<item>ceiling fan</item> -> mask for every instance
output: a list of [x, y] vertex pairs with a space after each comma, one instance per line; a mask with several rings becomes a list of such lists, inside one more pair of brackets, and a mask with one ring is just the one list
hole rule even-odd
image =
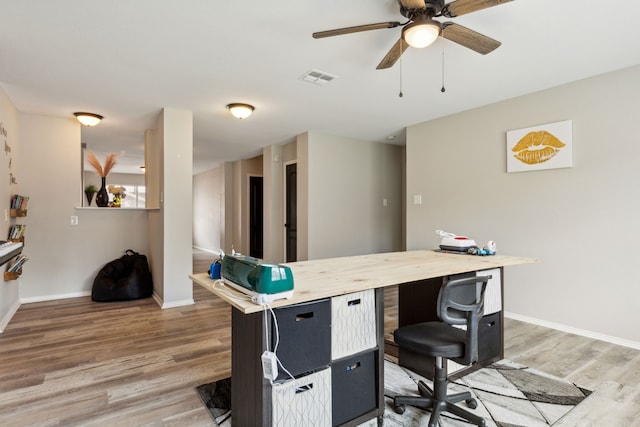
[[439, 17], [452, 18], [509, 2], [513, 0], [455, 0], [447, 4], [442, 0], [398, 0], [401, 14], [409, 20], [404, 23], [395, 21], [376, 23], [317, 32], [311, 34], [315, 39], [378, 29], [403, 27], [401, 36], [378, 65], [377, 69], [391, 68], [409, 46], [420, 48], [429, 46], [440, 36], [484, 55], [491, 52], [500, 46], [500, 42], [470, 29], [452, 22], [440, 22], [432, 18]]

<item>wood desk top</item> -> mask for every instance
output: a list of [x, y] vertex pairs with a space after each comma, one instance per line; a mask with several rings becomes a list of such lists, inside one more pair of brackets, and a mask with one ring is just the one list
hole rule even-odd
[[[390, 286], [448, 275], [515, 265], [539, 262], [539, 259], [500, 255], [484, 256], [463, 255], [438, 252], [431, 250], [418, 250], [414, 251], [385, 253], [305, 261], [283, 264], [291, 268], [294, 280], [294, 294], [291, 299], [274, 301], [270, 306], [278, 307], [371, 289]], [[208, 273], [189, 275], [193, 281], [214, 293], [245, 314], [262, 311], [263, 307], [248, 300], [237, 291], [227, 286], [216, 285], [214, 280], [210, 279]]]

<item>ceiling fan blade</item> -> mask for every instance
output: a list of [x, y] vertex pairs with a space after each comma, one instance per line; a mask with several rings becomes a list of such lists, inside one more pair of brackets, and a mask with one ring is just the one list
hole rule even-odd
[[424, 9], [426, 8], [425, 1], [426, 0], [399, 0], [400, 4], [406, 9]]
[[325, 31], [315, 32], [312, 35], [314, 39], [322, 38], [365, 31], [381, 29], [388, 28], [394, 28], [398, 26], [403, 25], [399, 22], [386, 22], [370, 24], [363, 25], [330, 30]]
[[451, 22], [447, 22], [443, 24], [442, 36], [445, 38], [484, 55], [490, 53], [501, 45], [501, 42], [460, 25]]
[[375, 69], [379, 69], [378, 70], [392, 67], [409, 46], [401, 37], [389, 51]]
[[513, 0], [456, 0], [444, 6], [441, 12], [442, 15], [449, 18], [459, 16], [502, 4], [509, 2]]

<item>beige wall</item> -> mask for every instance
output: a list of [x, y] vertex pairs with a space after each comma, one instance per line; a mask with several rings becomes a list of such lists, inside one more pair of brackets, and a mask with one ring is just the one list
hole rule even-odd
[[235, 197], [234, 188], [234, 163], [227, 162], [214, 169], [195, 175], [193, 179], [193, 246], [206, 251], [212, 252], [212, 256], [220, 253], [221, 249], [225, 253], [231, 253], [235, 228], [234, 213], [234, 206], [235, 200], [240, 201], [240, 196]]
[[154, 264], [161, 263], [162, 270], [154, 271], [154, 289], [162, 308], [193, 304], [193, 286], [188, 276], [192, 272], [193, 180], [192, 168], [193, 158], [193, 116], [190, 111], [168, 108], [164, 108], [159, 117], [157, 132], [161, 156], [160, 207], [159, 211], [149, 211], [149, 224], [153, 247], [151, 259]]
[[[299, 135], [293, 143], [265, 147], [263, 156], [233, 163], [233, 178], [222, 187], [232, 190], [235, 196], [231, 202], [225, 202], [226, 206], [232, 205], [233, 209], [224, 216], [233, 220], [234, 250], [248, 254], [248, 176], [263, 174], [264, 180], [264, 259], [270, 262], [284, 262], [284, 167], [292, 162], [297, 163], [297, 187], [298, 233], [297, 250], [298, 260], [380, 252], [403, 250], [403, 201], [404, 147], [350, 139], [312, 132]], [[213, 189], [214, 175], [202, 174], [194, 182], [196, 194]], [[193, 212], [197, 216], [203, 209], [199, 208]], [[203, 248], [215, 251], [216, 247]]]
[[233, 233], [230, 250], [225, 252], [231, 253], [231, 248], [237, 252], [248, 255], [249, 251], [249, 236], [248, 232], [249, 216], [249, 176], [262, 176], [262, 156], [258, 156], [251, 159], [241, 160], [233, 163], [233, 171], [232, 184], [225, 185], [227, 189], [232, 188], [233, 200], [232, 204], [233, 208], [232, 216], [233, 220]]
[[[22, 221], [27, 225], [25, 252], [30, 258], [20, 279], [3, 288], [0, 294], [0, 325], [15, 307], [16, 290], [19, 290], [19, 301], [26, 302], [89, 295], [95, 275], [104, 264], [122, 255], [127, 248], [148, 255], [154, 277], [154, 292], [163, 307], [192, 303], [192, 285], [187, 276], [191, 273], [192, 185], [192, 116], [190, 112], [168, 109], [164, 109], [158, 120], [159, 132], [149, 132], [146, 137], [152, 148], [150, 152], [158, 157], [157, 185], [146, 186], [156, 190], [151, 199], [162, 205], [161, 209], [154, 210], [128, 209], [80, 209], [84, 195], [82, 190], [80, 126], [75, 120], [17, 113], [7, 97], [0, 93], [0, 112], [11, 130], [12, 152], [38, 153], [11, 161], [24, 172], [17, 177], [20, 187], [4, 189], [6, 201], [10, 194], [17, 192], [30, 196], [28, 214]], [[78, 225], [70, 225], [71, 216], [78, 216]]]
[[223, 168], [219, 167], [193, 176], [193, 182], [193, 246], [199, 248], [212, 251], [219, 253], [219, 249], [222, 249], [221, 242], [222, 220], [224, 205], [224, 187]]
[[309, 256], [309, 203], [311, 187], [310, 182], [309, 133], [305, 133], [297, 136], [296, 143], [297, 168], [296, 170], [297, 178], [296, 182], [297, 220], [297, 245], [296, 252], [297, 260], [300, 261], [311, 259]]
[[[3, 222], [0, 238], [4, 239], [7, 235], [11, 222], [5, 217], [4, 212], [10, 208], [9, 201], [14, 193], [20, 193], [20, 157], [18, 113], [5, 93], [0, 88], [0, 144], [2, 144], [2, 161], [0, 161], [0, 198], [5, 204], [0, 211], [4, 213], [0, 217]], [[19, 306], [19, 292], [20, 280], [0, 283], [0, 332], [4, 329]], [[18, 184], [9, 184], [10, 174], [15, 174]], [[5, 145], [11, 148], [11, 153], [5, 149]], [[8, 166], [11, 159], [11, 168]]]
[[308, 132], [308, 259], [314, 259], [402, 250], [402, 224], [403, 200], [402, 177], [404, 170], [404, 148], [399, 146], [358, 140], [313, 132]]
[[263, 235], [264, 239], [263, 252], [263, 258], [269, 262], [283, 262], [283, 226], [284, 198], [282, 186], [283, 182], [283, 171], [282, 150], [283, 146], [279, 145], [273, 145], [263, 148], [263, 175], [264, 193], [270, 196], [264, 198], [264, 214]]
[[[20, 113], [20, 148], [22, 153], [38, 153], [21, 158], [20, 192], [30, 197], [28, 215], [24, 220], [27, 225], [24, 252], [29, 258], [21, 278], [20, 299], [25, 302], [86, 295], [90, 293], [95, 275], [104, 264], [122, 255], [127, 248], [147, 254], [148, 240], [145, 212], [137, 210], [99, 209], [77, 209], [82, 199], [80, 125], [72, 118], [65, 119]], [[78, 225], [69, 225], [72, 214], [78, 216]]]
[[226, 162], [221, 166], [222, 170], [221, 176], [223, 177], [224, 183], [221, 190], [222, 191], [221, 202], [223, 203], [220, 228], [221, 232], [220, 239], [220, 248], [222, 248], [225, 253], [231, 253], [234, 233], [234, 218], [233, 214], [234, 206], [233, 202], [235, 194], [233, 191], [233, 164], [230, 162]]
[[[440, 229], [470, 236], [480, 243], [495, 239], [499, 253], [542, 258], [542, 263], [508, 268], [505, 272], [505, 309], [515, 317], [640, 347], [640, 313], [636, 303], [640, 298], [640, 282], [635, 270], [637, 243], [640, 239], [638, 184], [640, 180], [640, 122], [638, 118], [640, 66], [592, 78], [409, 127], [407, 133], [407, 249], [435, 248], [440, 240], [433, 231]], [[569, 119], [573, 121], [573, 168], [506, 174], [506, 131]], [[422, 195], [423, 205], [413, 205], [413, 195]]]

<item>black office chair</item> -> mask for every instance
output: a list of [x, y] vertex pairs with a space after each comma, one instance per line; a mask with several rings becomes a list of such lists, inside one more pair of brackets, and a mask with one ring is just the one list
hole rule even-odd
[[[447, 387], [448, 383], [446, 358], [464, 365], [470, 365], [478, 361], [478, 326], [483, 314], [484, 294], [487, 283], [491, 276], [484, 276], [451, 280], [442, 287], [439, 293], [437, 304], [438, 317], [442, 320], [404, 326], [394, 331], [394, 339], [400, 348], [419, 354], [435, 358], [435, 370], [432, 390], [421, 380], [418, 385], [420, 396], [395, 396], [394, 401], [395, 413], [402, 414], [408, 405], [431, 411], [429, 427], [436, 427], [441, 413], [447, 411], [479, 426], [486, 426], [484, 419], [454, 404], [464, 400], [468, 407], [474, 410], [478, 405], [469, 391], [447, 395]], [[451, 325], [466, 325], [466, 330], [458, 328]]]

